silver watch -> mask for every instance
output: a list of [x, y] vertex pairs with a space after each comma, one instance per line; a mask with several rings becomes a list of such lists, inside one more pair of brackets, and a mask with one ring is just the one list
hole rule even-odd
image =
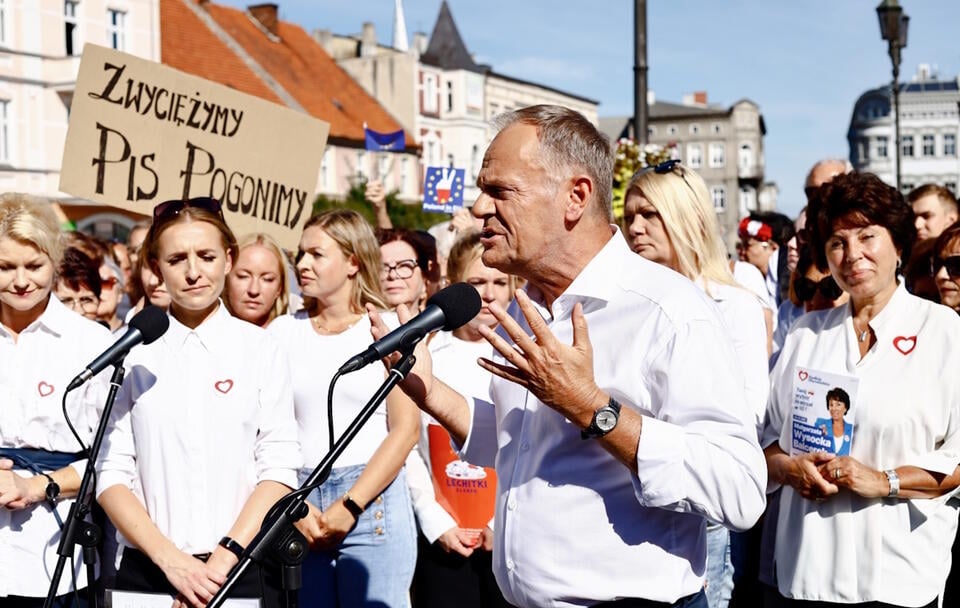
[[899, 495], [900, 487], [900, 481], [895, 469], [884, 470], [885, 474], [889, 483], [889, 488], [888, 497], [896, 497]]

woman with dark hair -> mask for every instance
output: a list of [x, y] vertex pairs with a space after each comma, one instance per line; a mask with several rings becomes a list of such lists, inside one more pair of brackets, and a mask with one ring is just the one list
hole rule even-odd
[[[945, 308], [907, 293], [897, 275], [903, 259], [908, 259], [916, 234], [912, 211], [899, 192], [871, 174], [852, 173], [838, 176], [819, 190], [807, 211], [812, 251], [819, 267], [828, 268], [835, 282], [850, 295], [849, 305], [806, 314], [793, 325], [771, 377], [771, 396], [763, 438], [771, 487], [783, 486], [775, 546], [778, 592], [774, 606], [819, 606], [837, 604], [936, 607], [949, 568], [951, 543], [957, 528], [957, 510], [947, 499], [960, 483], [960, 378], [955, 371], [960, 368], [960, 319]], [[805, 451], [793, 442], [794, 433], [803, 434], [810, 405], [795, 383], [829, 376], [831, 385], [844, 387], [852, 402], [867, 404], [856, 412], [848, 456]]]
[[63, 258], [58, 268], [55, 292], [59, 300], [68, 308], [90, 320], [96, 321], [102, 287], [99, 271], [100, 262], [91, 258], [77, 247], [67, 247], [64, 251]]
[[[215, 594], [260, 526], [269, 508], [297, 484], [296, 471], [301, 461], [286, 354], [264, 330], [230, 315], [219, 299], [237, 251], [236, 239], [224, 220], [219, 202], [209, 198], [167, 201], [158, 205], [140, 257], [163, 282], [170, 296], [169, 329], [156, 341], [132, 350], [126, 359], [127, 374], [113, 410], [98, 467], [98, 500], [120, 533], [116, 589], [170, 595], [175, 607], [203, 607]], [[266, 608], [283, 605], [279, 574], [274, 568], [254, 565], [238, 581], [230, 597], [258, 598]]]
[[960, 313], [960, 221], [950, 226], [937, 238], [934, 248], [931, 263], [931, 273], [935, 280], [941, 303]]
[[849, 394], [838, 386], [828, 391], [825, 398], [827, 411], [831, 414], [829, 418], [820, 418], [816, 420], [814, 425], [821, 431], [824, 436], [833, 439], [833, 447], [832, 453], [838, 456], [848, 456], [852, 435], [853, 425], [845, 420], [845, 416], [849, 412], [851, 404]]
[[376, 232], [380, 245], [382, 264], [380, 275], [380, 280], [387, 302], [392, 309], [403, 303], [410, 310], [420, 310], [437, 285], [440, 275], [435, 242], [431, 236], [403, 229], [381, 229]]

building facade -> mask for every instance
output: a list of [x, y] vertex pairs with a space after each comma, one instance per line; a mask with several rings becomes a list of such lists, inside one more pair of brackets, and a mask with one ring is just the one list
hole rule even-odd
[[[899, 85], [901, 136], [901, 190], [905, 193], [922, 184], [935, 183], [946, 187], [956, 194], [960, 178], [960, 159], [957, 152], [957, 142], [960, 135], [960, 76], [951, 80], [942, 80], [925, 65], [921, 65], [911, 81]], [[888, 184], [894, 185], [896, 180], [896, 160], [895, 135], [890, 86], [884, 86], [864, 92], [855, 103], [848, 132], [849, 158], [856, 170], [875, 173]]]
[[[708, 104], [706, 92], [698, 92], [687, 98], [680, 104], [651, 99], [648, 105], [648, 126], [647, 143], [672, 149], [673, 156], [698, 173], [705, 181], [715, 209], [723, 240], [731, 254], [735, 251], [738, 222], [751, 211], [775, 210], [777, 202], [777, 185], [765, 181], [764, 138], [766, 130], [759, 106], [751, 100], [743, 99], [728, 107]], [[601, 129], [613, 140], [632, 136], [632, 117], [605, 117], [600, 119]]]

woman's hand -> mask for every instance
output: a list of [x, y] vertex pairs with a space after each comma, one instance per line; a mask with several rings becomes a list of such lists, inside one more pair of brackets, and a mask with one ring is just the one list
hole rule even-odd
[[436, 541], [446, 553], [456, 553], [465, 557], [470, 557], [478, 544], [478, 540], [475, 535], [460, 527], [453, 527], [443, 533]]
[[[14, 464], [11, 459], [0, 459], [0, 507], [10, 510], [19, 510], [24, 509], [44, 500], [45, 496], [46, 478], [39, 476], [40, 480], [30, 477], [22, 477], [13, 471]], [[42, 486], [38, 481], [43, 480]]]
[[835, 455], [822, 452], [815, 452], [781, 458], [779, 464], [780, 475], [782, 482], [794, 488], [803, 498], [821, 501], [838, 493], [839, 487], [823, 476], [823, 467], [833, 466], [829, 464], [835, 459]]
[[481, 542], [480, 546], [484, 551], [491, 552], [493, 551], [494, 537], [494, 533], [492, 529], [488, 526], [483, 529], [481, 536]]
[[218, 571], [215, 567], [174, 548], [157, 562], [167, 579], [180, 594], [173, 606], [179, 603], [196, 608], [203, 608], [226, 580], [226, 574]]
[[889, 481], [883, 472], [869, 468], [850, 456], [841, 456], [819, 465], [818, 470], [823, 477], [829, 479], [832, 483], [841, 488], [845, 488], [865, 498], [879, 498], [886, 497], [889, 492]]
[[322, 512], [308, 502], [309, 514], [295, 525], [299, 531], [304, 534], [313, 550], [331, 550], [338, 546], [356, 524], [356, 518], [347, 509], [339, 499], [331, 505], [327, 510]]

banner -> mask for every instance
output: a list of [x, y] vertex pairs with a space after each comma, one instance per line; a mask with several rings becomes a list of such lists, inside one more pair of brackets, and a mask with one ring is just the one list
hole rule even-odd
[[430, 212], [438, 212], [452, 214], [464, 206], [464, 188], [465, 170], [451, 167], [427, 167], [425, 176], [423, 210]]
[[165, 200], [209, 196], [221, 201], [228, 224], [238, 236], [251, 232], [266, 232], [287, 248], [295, 250], [304, 223], [310, 216], [329, 125], [310, 116], [163, 65], [92, 44], [85, 45], [72, 102], [59, 188], [70, 195], [149, 215], [156, 204]]
[[364, 127], [365, 137], [365, 146], [367, 151], [404, 151], [405, 147], [405, 137], [403, 129], [389, 133], [381, 133]]

